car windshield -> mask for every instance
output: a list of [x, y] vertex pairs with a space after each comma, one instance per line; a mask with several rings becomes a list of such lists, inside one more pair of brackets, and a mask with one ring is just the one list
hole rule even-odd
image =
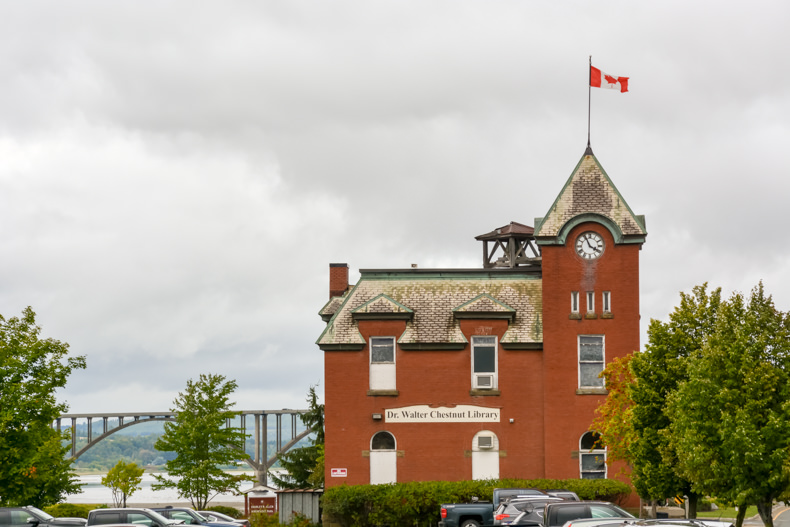
[[54, 517], [47, 513], [35, 507], [27, 507], [27, 510], [32, 513], [32, 515], [40, 519], [47, 521], [53, 520]]
[[213, 518], [221, 520], [224, 520], [229, 517], [215, 511], [198, 511], [201, 515], [205, 517], [210, 519]]
[[184, 523], [183, 520], [175, 520], [169, 519], [165, 517], [159, 513], [155, 511], [148, 511], [149, 515], [158, 522], [163, 525], [175, 525]]
[[601, 518], [618, 517], [633, 518], [633, 516], [624, 510], [612, 504], [605, 505], [590, 505], [591, 517], [594, 518]]

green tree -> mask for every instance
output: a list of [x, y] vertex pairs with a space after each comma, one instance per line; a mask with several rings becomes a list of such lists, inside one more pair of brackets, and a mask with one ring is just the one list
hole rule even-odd
[[708, 291], [707, 283], [693, 288], [691, 294], [681, 293], [681, 302], [670, 315], [668, 323], [651, 319], [648, 331], [648, 341], [644, 352], [631, 354], [626, 359], [612, 361], [604, 372], [609, 393], [606, 401], [598, 410], [594, 426], [600, 433], [612, 460], [623, 459], [630, 465], [632, 482], [640, 497], [653, 500], [683, 495], [689, 496], [689, 516], [695, 518], [698, 496], [689, 480], [680, 471], [670, 432], [672, 415], [667, 408], [667, 399], [687, 376], [688, 363], [697, 358], [714, 330], [721, 302], [721, 289]]
[[171, 410], [177, 414], [175, 423], [165, 423], [164, 434], [156, 441], [155, 448], [163, 452], [175, 452], [176, 458], [164, 463], [169, 477], [157, 475], [153, 489], [172, 488], [177, 490], [180, 497], [189, 499], [196, 510], [204, 509], [207, 503], [218, 494], [231, 491], [238, 492], [241, 482], [251, 478], [226, 473], [220, 467], [248, 457], [242, 449], [247, 435], [241, 429], [225, 426], [237, 415], [230, 409], [234, 404], [228, 399], [238, 386], [234, 380], [226, 380], [224, 376], [216, 374], [201, 374], [197, 383], [189, 379], [185, 390], [178, 395]]
[[630, 394], [635, 380], [629, 363], [635, 355], [631, 354], [621, 358], [614, 358], [606, 367], [602, 374], [605, 379], [608, 396], [596, 410], [591, 428], [599, 433], [603, 444], [607, 449], [607, 462], [624, 461], [630, 466], [634, 463], [632, 449], [637, 436], [633, 426], [633, 418], [634, 402]]
[[299, 489], [323, 487], [324, 483], [324, 405], [318, 402], [315, 386], [310, 386], [307, 399], [308, 409], [301, 417], [304, 424], [314, 433], [315, 437], [309, 446], [293, 449], [281, 455], [279, 459], [280, 466], [286, 470], [286, 474], [282, 476], [270, 472], [272, 479], [280, 488], [291, 489]]
[[116, 507], [126, 507], [126, 501], [128, 497], [141, 488], [142, 476], [145, 470], [134, 462], [126, 463], [121, 460], [100, 480], [103, 485], [111, 489], [114, 505]]
[[85, 368], [84, 356], [70, 357], [68, 344], [52, 339], [40, 338], [41, 328], [36, 325], [35, 314], [29, 306], [23, 312], [21, 317], [4, 318], [0, 315], [0, 505], [11, 506], [26, 505], [47, 506], [63, 500], [66, 495], [81, 492], [66, 455], [70, 447], [62, 445], [69, 433], [59, 433], [51, 427], [54, 420], [68, 409], [65, 403], [56, 401], [55, 390], [64, 387], [72, 370]]
[[669, 498], [678, 495], [689, 497], [689, 517], [695, 518], [699, 496], [689, 479], [680, 472], [670, 428], [673, 417], [667, 407], [667, 400], [677, 389], [678, 385], [686, 379], [688, 366], [696, 360], [713, 333], [722, 301], [720, 288], [709, 291], [706, 283], [694, 287], [691, 294], [681, 293], [680, 305], [670, 314], [668, 323], [652, 320], [648, 330], [648, 342], [644, 353], [635, 355], [631, 367], [637, 381], [632, 390], [632, 397], [635, 403], [633, 423], [640, 440], [634, 443], [633, 454], [640, 462], [634, 465], [634, 485], [641, 493], [653, 499]]
[[[721, 305], [714, 331], [695, 360], [689, 362], [686, 378], [668, 399], [668, 410], [672, 413], [671, 436], [681, 474], [693, 482], [695, 490], [719, 497], [740, 506], [755, 504], [766, 527], [772, 527], [772, 501], [790, 486], [790, 343], [790, 316], [776, 309], [760, 282], [746, 299], [742, 294], [734, 294], [729, 301]], [[742, 514], [738, 519], [739, 527], [743, 521]]]

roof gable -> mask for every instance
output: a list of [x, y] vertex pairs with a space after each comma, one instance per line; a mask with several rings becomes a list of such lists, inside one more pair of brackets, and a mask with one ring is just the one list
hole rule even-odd
[[515, 310], [506, 304], [497, 300], [486, 293], [483, 293], [469, 301], [453, 309], [454, 318], [506, 318], [511, 320], [515, 318]]
[[647, 234], [644, 216], [634, 214], [593, 154], [585, 153], [546, 215], [542, 218], [536, 218], [535, 236], [539, 245], [564, 244], [568, 231], [577, 224], [586, 221], [595, 221], [601, 223], [611, 231], [616, 243], [643, 243]]
[[379, 295], [351, 311], [352, 316], [354, 320], [367, 319], [411, 319], [414, 314], [412, 310], [396, 301], [384, 294]]

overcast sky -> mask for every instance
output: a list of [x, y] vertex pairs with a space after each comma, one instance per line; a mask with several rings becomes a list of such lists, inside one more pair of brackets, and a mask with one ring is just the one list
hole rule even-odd
[[598, 159], [635, 213], [645, 215], [649, 234], [641, 254], [642, 341], [650, 318], [666, 319], [682, 292], [706, 281], [727, 291], [747, 292], [762, 279], [780, 309], [790, 310], [790, 245], [786, 228], [790, 182], [790, 3], [783, 1], [410, 1], [38, 1], [0, 2], [0, 313], [8, 319], [31, 305], [45, 336], [68, 342], [73, 353], [87, 356], [88, 368], [73, 375], [63, 395], [74, 412], [166, 411], [187, 380], [211, 371], [237, 380], [237, 409], [304, 408], [308, 386], [323, 383], [323, 357], [315, 342], [324, 326], [317, 313], [328, 299], [328, 263], [348, 262], [354, 282], [360, 268], [481, 267], [481, 249], [473, 237], [513, 221], [529, 224], [545, 214], [584, 152], [587, 138], [588, 60], [608, 74], [630, 77], [630, 93], [592, 90], [592, 146]]

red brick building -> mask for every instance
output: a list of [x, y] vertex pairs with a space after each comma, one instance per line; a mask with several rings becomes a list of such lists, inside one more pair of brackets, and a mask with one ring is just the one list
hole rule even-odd
[[643, 217], [634, 215], [589, 148], [552, 205], [533, 228], [516, 222], [476, 238], [483, 243], [483, 266], [478, 269], [449, 269], [361, 270], [359, 282], [349, 286], [347, 264], [330, 264], [330, 300], [319, 313], [328, 325], [317, 342], [325, 357], [326, 486], [420, 480], [461, 480], [475, 478], [606, 478], [605, 451], [590, 451], [595, 438], [590, 428], [594, 410], [607, 395], [600, 372], [608, 361], [639, 349], [639, 252], [647, 234]]

